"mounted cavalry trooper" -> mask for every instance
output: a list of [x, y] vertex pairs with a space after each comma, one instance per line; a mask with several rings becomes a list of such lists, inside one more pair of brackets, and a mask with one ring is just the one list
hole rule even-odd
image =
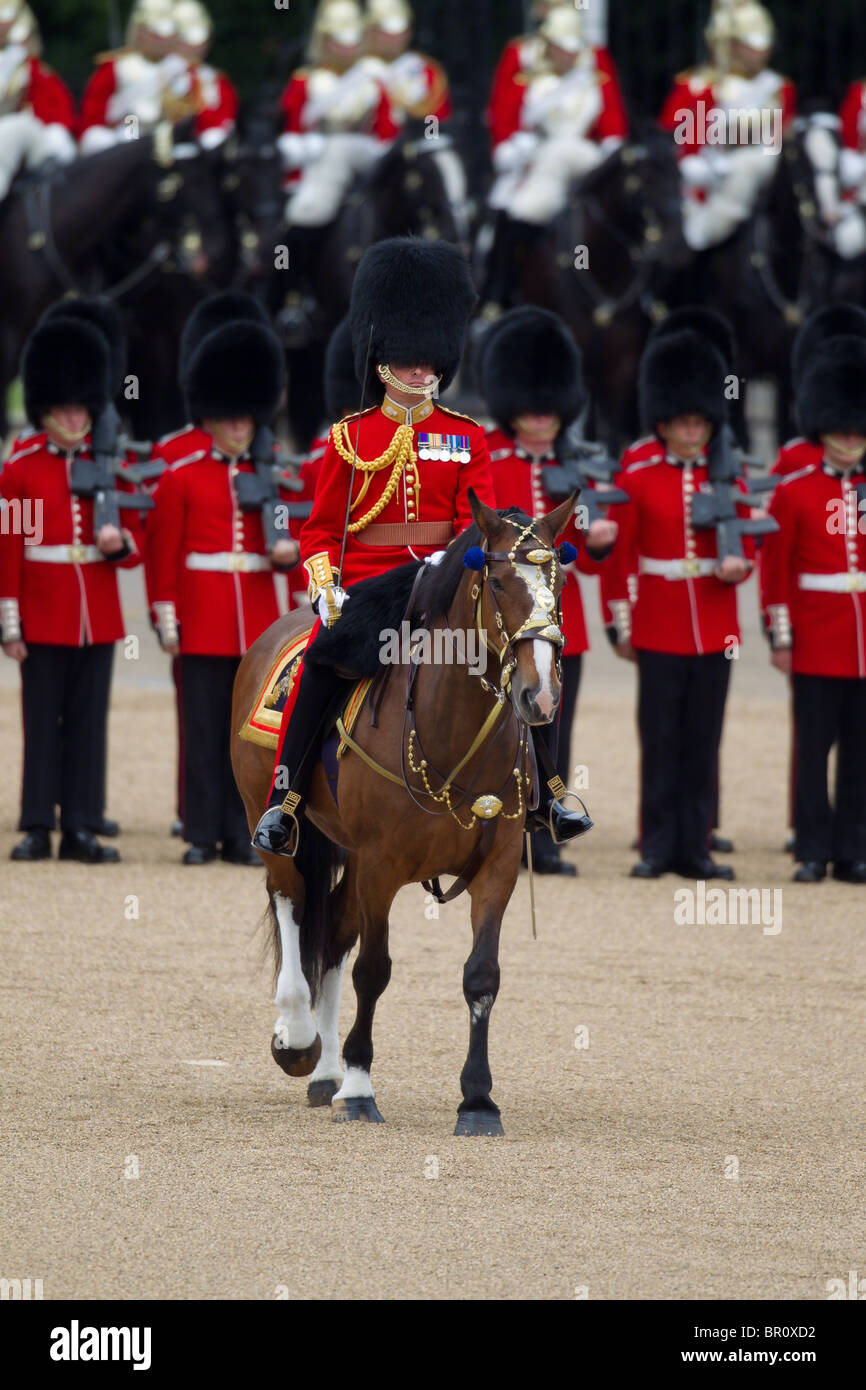
[[[765, 539], [761, 565], [762, 604], [774, 667], [793, 677], [796, 754], [795, 793], [795, 882], [817, 882], [825, 878], [829, 860], [837, 880], [866, 884], [866, 519], [866, 339], [845, 333], [826, 339], [805, 362], [797, 394], [797, 409], [804, 435], [821, 449], [821, 461], [783, 477], [769, 509], [781, 529]], [[835, 804], [831, 809], [827, 785], [827, 761], [834, 744], [837, 750]]]
[[[21, 824], [27, 833], [11, 857], [28, 861], [50, 857], [50, 835], [59, 791], [62, 830], [59, 857], [93, 863], [117, 861], [117, 852], [100, 844], [93, 832], [103, 815], [105, 736], [114, 643], [124, 636], [116, 569], [136, 567], [141, 560], [141, 542], [136, 511], [119, 507], [119, 526], [107, 522], [95, 530], [93, 498], [83, 484], [80, 463], [92, 459], [91, 428], [109, 406], [112, 391], [110, 345], [93, 323], [58, 315], [37, 328], [23, 353], [22, 374], [27, 414], [37, 433], [6, 463], [0, 483], [9, 522], [0, 533], [0, 610], [4, 653], [21, 664], [24, 723], [24, 765]], [[28, 515], [39, 524], [28, 531]], [[120, 492], [133, 490], [119, 480]]]
[[195, 0], [138, 0], [130, 20], [126, 47], [100, 57], [82, 99], [80, 139], [82, 153], [89, 154], [150, 131], [164, 118], [174, 122], [188, 116], [195, 117], [196, 136], [205, 148], [217, 147], [232, 131], [237, 112], [237, 95], [227, 78], [204, 62], [213, 28], [207, 11]]
[[699, 252], [724, 241], [753, 214], [760, 194], [774, 178], [784, 135], [794, 115], [796, 92], [792, 83], [768, 66], [776, 33], [770, 13], [759, 4], [749, 2], [716, 12], [706, 33], [714, 61], [709, 65], [679, 74], [661, 112], [660, 125], [674, 134], [683, 190], [683, 232], [687, 245]]
[[[536, 28], [532, 31], [518, 36], [508, 41], [502, 53], [494, 75], [486, 117], [494, 148], [512, 135], [519, 125], [519, 113], [525, 93], [524, 89], [529, 81], [545, 68], [545, 41]], [[533, 0], [532, 16], [538, 26], [561, 0]]]
[[248, 320], [225, 323], [200, 340], [187, 361], [184, 384], [189, 416], [200, 431], [188, 441], [197, 445], [187, 457], [174, 461], [161, 478], [147, 529], [149, 597], [161, 643], [170, 656], [179, 654], [183, 706], [185, 779], [184, 836], [190, 845], [183, 862], [192, 866], [213, 861], [220, 844], [223, 861], [243, 864], [252, 862], [244, 813], [229, 761], [232, 686], [240, 659], [257, 637], [279, 616], [274, 570], [297, 560], [294, 543], [282, 539], [267, 553], [261, 511], [242, 508], [238, 479], [255, 472], [250, 453], [257, 427], [270, 425], [284, 388], [285, 367], [282, 349], [270, 329]]
[[[733, 878], [731, 868], [716, 865], [707, 852], [732, 645], [739, 641], [735, 587], [750, 574], [751, 559], [728, 556], [719, 560], [715, 531], [695, 528], [692, 521], [693, 498], [709, 488], [708, 445], [725, 420], [728, 365], [712, 338], [690, 327], [650, 340], [640, 368], [641, 414], [653, 434], [626, 449], [617, 481], [631, 499], [617, 509], [620, 537], [602, 572], [602, 594], [612, 616], [616, 655], [637, 662], [639, 679], [638, 722], [641, 747], [641, 860], [632, 870], [633, 877], [654, 878], [669, 870], [695, 878]], [[636, 600], [631, 603], [630, 578], [637, 575]], [[746, 557], [753, 549], [747, 537], [742, 543]], [[748, 508], [738, 509], [745, 520]]]
[[6, 197], [18, 170], [35, 171], [53, 162], [69, 163], [77, 153], [74, 136], [76, 117], [72, 96], [61, 79], [41, 61], [38, 27], [29, 6], [19, 3], [0, 3], [0, 200]]
[[[372, 642], [380, 661], [380, 622], [367, 634], [352, 617], [354, 598], [363, 613], [363, 582], [409, 562], [430, 559], [471, 523], [470, 489], [488, 506], [496, 506], [483, 427], [433, 401], [436, 390], [448, 387], [457, 370], [475, 294], [466, 264], [455, 246], [399, 237], [373, 245], [363, 256], [354, 282], [350, 310], [356, 369], [372, 406], [335, 424], [322, 465], [313, 510], [301, 534], [301, 555], [310, 578], [310, 597], [319, 615], [305, 658], [291, 719], [285, 718], [268, 807], [252, 839], [262, 851], [293, 856], [297, 850], [308, 782], [324, 721], [348, 684], [329, 661], [346, 660], [345, 654], [317, 660], [317, 639], [323, 624], [338, 624], [337, 635], [367, 663]], [[584, 829], [584, 819], [555, 802], [548, 791], [540, 815], [552, 818], [560, 839]]]
[[295, 72], [279, 101], [285, 117], [285, 133], [277, 141], [288, 172], [301, 172], [300, 180], [292, 186], [286, 215], [292, 227], [319, 228], [334, 220], [354, 177], [367, 171], [398, 132], [383, 83], [363, 62], [364, 16], [356, 0], [331, 0], [321, 7], [315, 18], [310, 53], [311, 65]]
[[628, 120], [613, 60], [606, 49], [594, 48], [583, 38], [581, 14], [572, 6], [560, 5], [551, 9], [538, 30], [544, 45], [544, 63], [520, 86], [520, 100], [513, 103], [508, 123], [499, 120], [493, 158], [496, 179], [489, 197], [489, 206], [499, 213], [483, 313], [485, 317], [495, 317], [513, 279], [515, 261], [566, 206], [571, 184], [591, 171], [622, 144], [628, 135]]
[[[546, 516], [563, 498], [550, 496], [551, 470], [561, 470], [560, 457], [567, 428], [575, 422], [585, 403], [580, 351], [567, 327], [553, 314], [533, 306], [511, 310], [493, 324], [479, 344], [481, 393], [497, 425], [487, 435], [497, 504], [501, 507], [516, 505], [532, 516]], [[561, 601], [565, 642], [562, 655], [562, 689], [558, 722], [545, 730], [558, 775], [566, 785], [569, 781], [572, 731], [581, 673], [582, 654], [589, 648], [578, 574], [599, 575], [598, 563], [608, 555], [617, 535], [617, 522], [600, 517], [582, 529], [574, 518], [562, 538], [574, 548], [575, 558], [566, 566]], [[541, 873], [576, 874], [576, 866], [562, 858], [547, 828], [532, 831], [533, 868]]]

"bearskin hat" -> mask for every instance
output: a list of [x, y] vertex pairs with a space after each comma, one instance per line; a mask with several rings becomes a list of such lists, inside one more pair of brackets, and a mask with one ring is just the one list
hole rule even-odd
[[21, 367], [26, 414], [34, 428], [41, 431], [43, 416], [56, 406], [84, 406], [94, 420], [109, 404], [112, 394], [111, 361], [108, 343], [100, 331], [86, 320], [59, 316], [38, 326], [25, 346]]
[[181, 335], [179, 355], [179, 370], [183, 387], [183, 375], [197, 346], [213, 331], [225, 325], [240, 321], [247, 321], [261, 324], [264, 328], [270, 328], [270, 318], [261, 303], [251, 295], [242, 291], [228, 290], [211, 295], [196, 306], [187, 319]]
[[481, 392], [499, 427], [509, 433], [517, 416], [524, 414], [556, 414], [565, 428], [579, 415], [585, 401], [580, 350], [568, 328], [555, 314], [542, 308], [527, 306], [506, 312], [487, 331], [480, 346], [478, 372]]
[[797, 392], [802, 372], [815, 351], [828, 340], [843, 335], [852, 335], [866, 340], [866, 310], [853, 303], [841, 302], [825, 305], [809, 316], [801, 326], [794, 340], [791, 355], [792, 380], [795, 392]]
[[688, 305], [674, 309], [653, 327], [648, 341], [652, 343], [687, 329], [698, 333], [710, 341], [721, 355], [729, 372], [733, 371], [736, 353], [735, 337], [732, 325], [723, 315], [712, 309], [699, 305]]
[[285, 385], [285, 360], [282, 345], [270, 329], [251, 321], [234, 321], [217, 328], [199, 343], [188, 362], [184, 383], [188, 414], [191, 420], [227, 419], [250, 415], [257, 425], [269, 424], [276, 411]]
[[821, 344], [803, 365], [796, 398], [798, 419], [804, 436], [816, 441], [826, 433], [849, 432], [866, 436], [866, 339], [852, 334], [839, 334]]
[[445, 242], [429, 242], [419, 238], [405, 237], [383, 240], [371, 246], [362, 257], [353, 284], [350, 307], [355, 368], [359, 382], [363, 380], [369, 344], [369, 364], [365, 386], [365, 402], [370, 405], [382, 401], [384, 388], [376, 373], [377, 364], [413, 365], [430, 363], [441, 378], [440, 391], [447, 388], [459, 368], [467, 324], [477, 298], [466, 261], [456, 246]]
[[91, 324], [103, 334], [109, 347], [111, 362], [111, 394], [113, 399], [121, 394], [125, 381], [127, 362], [127, 351], [126, 336], [120, 314], [115, 302], [104, 296], [84, 296], [59, 300], [43, 314], [42, 323], [50, 322], [60, 318], [69, 318]]
[[357, 410], [360, 394], [360, 383], [355, 371], [351, 324], [348, 315], [340, 323], [331, 335], [326, 351], [323, 386], [328, 419], [333, 422]]
[[700, 414], [706, 416], [717, 429], [726, 417], [727, 407], [725, 392], [726, 364], [718, 350], [705, 336], [688, 328], [648, 343], [641, 360], [639, 378], [639, 394], [642, 420], [645, 428], [653, 432], [657, 424], [685, 414]]

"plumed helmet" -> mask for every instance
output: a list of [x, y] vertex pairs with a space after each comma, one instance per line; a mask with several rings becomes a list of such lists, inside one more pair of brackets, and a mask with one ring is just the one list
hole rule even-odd
[[229, 419], [250, 415], [258, 426], [270, 423], [277, 409], [285, 384], [285, 356], [281, 345], [274, 332], [258, 323], [247, 320], [231, 322], [215, 329], [196, 346], [188, 362], [184, 382], [189, 418], [197, 423], [205, 419]]
[[127, 350], [126, 337], [120, 314], [115, 302], [104, 296], [83, 296], [59, 300], [47, 310], [42, 319], [43, 324], [61, 319], [71, 319], [88, 323], [101, 332], [108, 345], [111, 363], [111, 395], [113, 400], [120, 395], [124, 386], [127, 363]]
[[803, 370], [817, 349], [829, 339], [842, 335], [853, 335], [866, 340], [866, 310], [852, 302], [840, 302], [824, 305], [809, 316], [799, 328], [792, 347], [791, 358], [792, 383], [796, 394]]
[[324, 394], [329, 421], [339, 420], [357, 410], [360, 394], [360, 384], [356, 374], [350, 321], [347, 315], [333, 332], [327, 346], [324, 373]]
[[581, 16], [575, 6], [570, 4], [559, 4], [550, 10], [539, 27], [539, 34], [550, 43], [569, 52], [576, 53], [585, 47], [586, 43]]
[[555, 314], [542, 308], [527, 306], [511, 310], [501, 316], [485, 333], [479, 348], [478, 374], [480, 390], [499, 427], [510, 433], [514, 419], [523, 414], [556, 414], [566, 428], [579, 414], [585, 401], [580, 350], [568, 328]]
[[413, 11], [407, 0], [367, 0], [365, 19], [366, 26], [394, 35], [405, 33], [412, 28], [414, 20]]
[[440, 389], [444, 391], [454, 378], [460, 363], [468, 320], [477, 298], [466, 261], [456, 246], [446, 242], [432, 242], [410, 237], [386, 239], [369, 247], [360, 261], [352, 288], [350, 311], [355, 367], [359, 382], [363, 379], [369, 344], [369, 361], [364, 402], [372, 404], [382, 401], [384, 389], [376, 373], [376, 364], [419, 365], [430, 363], [441, 378]]
[[866, 436], [866, 339], [852, 334], [841, 334], [823, 342], [803, 365], [796, 396], [797, 415], [803, 434], [816, 441], [826, 433], [848, 432]]
[[698, 414], [705, 416], [717, 429], [725, 419], [727, 412], [725, 392], [726, 365], [719, 351], [709, 339], [691, 329], [683, 329], [648, 344], [641, 359], [639, 375], [639, 396], [642, 421], [646, 429], [653, 431], [659, 422], [665, 422], [681, 415]]
[[80, 319], [59, 317], [40, 323], [28, 341], [23, 352], [21, 369], [26, 413], [32, 426], [41, 431], [43, 416], [56, 406], [84, 406], [94, 420], [111, 401], [111, 362], [109, 346], [103, 334], [93, 324]]

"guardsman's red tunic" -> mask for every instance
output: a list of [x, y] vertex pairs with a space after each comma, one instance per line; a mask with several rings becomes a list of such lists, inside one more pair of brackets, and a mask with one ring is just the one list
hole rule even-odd
[[823, 458], [823, 446], [802, 436], [798, 436], [788, 441], [780, 447], [777, 458], [771, 470], [771, 474], [784, 476], [821, 463]]
[[857, 489], [866, 483], [862, 469], [846, 477], [826, 464], [806, 468], [781, 480], [768, 510], [779, 523], [780, 531], [766, 537], [762, 548], [761, 591], [765, 621], [772, 635], [792, 635], [794, 674], [866, 678], [866, 511], [859, 510]]

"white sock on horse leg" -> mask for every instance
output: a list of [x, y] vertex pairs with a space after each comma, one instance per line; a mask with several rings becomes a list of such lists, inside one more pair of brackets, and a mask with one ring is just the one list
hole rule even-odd
[[374, 1097], [375, 1093], [372, 1087], [369, 1074], [366, 1070], [358, 1067], [347, 1067], [342, 1086], [335, 1096], [333, 1100], [366, 1097]]
[[342, 980], [346, 957], [340, 964], [326, 972], [323, 978], [316, 1010], [316, 1019], [322, 1046], [320, 1059], [310, 1078], [310, 1083], [327, 1079], [343, 1082], [343, 1071], [340, 1063], [339, 1018]]
[[279, 1047], [302, 1050], [310, 1047], [316, 1038], [317, 1029], [310, 1005], [310, 989], [301, 969], [300, 946], [300, 929], [295, 917], [292, 901], [280, 894], [274, 894], [273, 901], [279, 927], [282, 952], [282, 963], [278, 978], [275, 1003], [280, 1011], [274, 1032]]

